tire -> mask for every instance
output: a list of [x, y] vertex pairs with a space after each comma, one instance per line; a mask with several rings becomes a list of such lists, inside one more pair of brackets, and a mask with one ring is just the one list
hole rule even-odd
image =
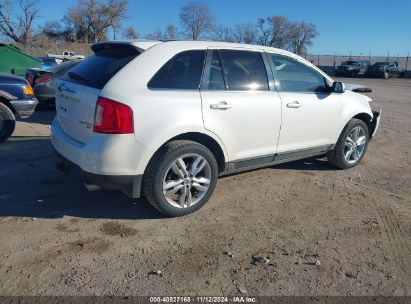
[[[336, 144], [335, 148], [327, 153], [327, 158], [330, 164], [338, 168], [343, 169], [348, 169], [354, 167], [360, 163], [366, 152], [369, 140], [369, 131], [368, 127], [364, 121], [357, 119], [351, 119], [348, 123], [344, 128]], [[352, 133], [356, 130], [359, 131], [356, 141], [355, 137], [355, 133]], [[355, 142], [355, 146], [351, 145], [353, 140]], [[359, 142], [364, 143], [359, 146]], [[351, 154], [348, 152], [351, 151]]]
[[5, 104], [0, 102], [0, 142], [4, 141], [11, 136], [15, 129], [16, 122], [15, 121], [15, 117], [12, 111]]
[[[216, 185], [218, 173], [218, 167], [216, 159], [210, 150], [204, 146], [195, 142], [184, 140], [176, 140], [166, 144], [157, 152], [149, 163], [144, 174], [143, 181], [143, 194], [150, 203], [152, 205], [161, 212], [171, 217], [183, 216], [199, 210], [209, 199], [214, 191]], [[201, 168], [197, 173], [195, 168]]]
[[384, 72], [383, 77], [384, 79], [388, 79], [390, 76], [388, 72]]

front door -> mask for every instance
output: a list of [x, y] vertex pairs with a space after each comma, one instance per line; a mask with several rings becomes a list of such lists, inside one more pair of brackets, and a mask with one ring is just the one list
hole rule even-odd
[[281, 101], [278, 93], [269, 90], [266, 68], [260, 52], [240, 49], [234, 50], [208, 50], [206, 69], [203, 76], [201, 91], [203, 118], [205, 128], [216, 134], [225, 144], [228, 152], [229, 161], [256, 159], [263, 162], [271, 161], [275, 153], [281, 124]]
[[339, 124], [341, 104], [341, 93], [327, 93], [324, 76], [306, 64], [293, 58], [287, 56], [275, 54], [268, 54], [271, 60], [278, 90], [282, 100], [282, 124], [280, 138], [278, 144], [278, 154], [323, 147], [324, 146], [335, 144]]

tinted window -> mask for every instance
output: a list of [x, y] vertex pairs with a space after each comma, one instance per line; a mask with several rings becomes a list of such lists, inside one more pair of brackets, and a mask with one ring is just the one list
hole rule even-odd
[[226, 85], [228, 90], [240, 91], [255, 90], [268, 90], [268, 82], [264, 63], [260, 53], [259, 52], [228, 50], [221, 50], [220, 52]]
[[148, 87], [152, 89], [193, 89], [198, 90], [203, 68], [205, 56], [205, 51], [199, 50], [195, 50], [193, 51], [186, 51], [176, 55], [165, 64], [153, 77], [148, 84]]
[[323, 76], [319, 73], [306, 65], [288, 57], [277, 55], [272, 55], [272, 59], [274, 66], [276, 77], [279, 80], [280, 84], [279, 90], [285, 92], [319, 92], [324, 91], [325, 87], [325, 81]]
[[225, 90], [225, 84], [224, 79], [223, 72], [219, 58], [218, 51], [212, 51], [211, 56], [209, 70], [206, 79], [203, 80], [203, 89], [210, 90]]
[[120, 46], [99, 50], [97, 53], [84, 60], [75, 66], [69, 73], [65, 75], [64, 80], [75, 82], [98, 88], [103, 88], [106, 83], [121, 69], [133, 59], [140, 54], [138, 51], [130, 47]]

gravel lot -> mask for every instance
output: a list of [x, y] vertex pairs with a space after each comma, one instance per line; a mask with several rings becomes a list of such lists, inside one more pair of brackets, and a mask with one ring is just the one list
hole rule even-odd
[[105, 190], [88, 193], [78, 179], [55, 171], [55, 160], [48, 137], [49, 125], [54, 113], [50, 111], [37, 112], [29, 121], [19, 123], [14, 137], [0, 145], [0, 295], [231, 295], [240, 293], [254, 295], [411, 295], [411, 156], [411, 79], [341, 79], [345, 81], [368, 85], [373, 89], [374, 107], [383, 109], [381, 126], [361, 165], [351, 170], [337, 171], [322, 159], [312, 159], [290, 163], [219, 179], [215, 195], [202, 210], [190, 216], [174, 219], [164, 218], [143, 199], [133, 200], [118, 192]]

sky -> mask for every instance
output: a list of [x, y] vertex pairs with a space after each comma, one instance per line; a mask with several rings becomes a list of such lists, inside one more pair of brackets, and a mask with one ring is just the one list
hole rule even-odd
[[[209, 6], [211, 13], [215, 16], [217, 23], [232, 26], [238, 23], [256, 22], [259, 17], [266, 17], [274, 15], [283, 15], [294, 21], [307, 21], [315, 24], [319, 34], [308, 52], [316, 54], [341, 54], [370, 55], [380, 55], [405, 56], [411, 51], [411, 0], [271, 0], [203, 0]], [[122, 23], [126, 26], [131, 25], [135, 27], [142, 36], [159, 28], [164, 29], [168, 23], [172, 23], [181, 28], [179, 20], [179, 10], [190, 0], [129, 0], [128, 18]], [[40, 25], [48, 20], [60, 20], [70, 6], [75, 6], [77, 0], [36, 0], [41, 16], [35, 25]]]

